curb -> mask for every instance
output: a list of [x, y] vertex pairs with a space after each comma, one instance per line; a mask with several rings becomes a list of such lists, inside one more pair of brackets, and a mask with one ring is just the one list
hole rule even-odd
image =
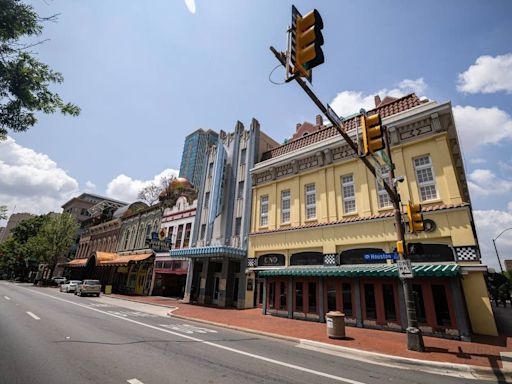
[[171, 309], [169, 310], [174, 310], [178, 308], [179, 307], [168, 305], [154, 303], [150, 303], [142, 301], [126, 298], [122, 298], [115, 296], [102, 294], [102, 296], [114, 299], [116, 299], [128, 301], [143, 304], [157, 306], [167, 308]]
[[319, 352], [333, 354], [354, 360], [364, 361], [375, 364], [388, 366], [411, 370], [418, 369], [426, 372], [455, 377], [482, 380], [496, 380], [500, 375], [505, 379], [512, 380], [512, 370], [503, 368], [491, 368], [465, 364], [430, 361], [418, 359], [388, 355], [382, 353], [367, 351], [320, 342], [288, 336], [236, 326], [175, 314], [173, 312], [176, 308], [168, 313], [169, 317], [211, 325], [215, 326], [283, 340], [296, 343], [303, 348], [316, 350]]

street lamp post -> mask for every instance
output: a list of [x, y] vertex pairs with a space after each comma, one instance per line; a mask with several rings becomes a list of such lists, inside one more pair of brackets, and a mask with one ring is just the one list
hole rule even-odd
[[502, 231], [499, 235], [492, 239], [494, 247], [498, 261], [500, 269], [502, 273], [504, 272], [503, 269], [499, 255], [496, 245], [495, 241], [504, 233], [510, 230], [512, 230], [512, 227], [511, 227]]

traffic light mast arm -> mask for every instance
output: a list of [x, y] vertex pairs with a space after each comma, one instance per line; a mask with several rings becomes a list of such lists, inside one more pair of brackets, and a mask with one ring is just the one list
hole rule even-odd
[[[358, 147], [352, 140], [335, 119], [332, 118], [325, 106], [301, 78], [297, 76], [293, 77], [293, 78], [301, 87], [333, 125], [341, 135], [354, 152], [358, 155]], [[400, 198], [396, 192], [389, 185], [386, 180], [383, 179], [383, 185], [391, 200], [395, 203], [400, 204]], [[284, 54], [278, 51], [273, 47], [271, 45], [270, 49], [274, 54], [280, 63], [286, 68], [286, 58]], [[361, 160], [374, 176], [376, 176], [376, 172], [374, 167], [366, 157], [360, 157]]]

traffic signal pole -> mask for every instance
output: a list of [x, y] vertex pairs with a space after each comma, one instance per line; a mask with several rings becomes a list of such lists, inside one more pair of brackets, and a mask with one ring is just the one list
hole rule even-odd
[[[421, 331], [418, 327], [414, 298], [410, 279], [404, 278], [402, 281], [406, 305], [407, 319], [407, 349], [424, 353], [424, 345]], [[325, 116], [337, 130], [356, 155], [359, 155], [358, 146], [353, 141], [343, 128], [343, 118], [337, 119], [332, 116], [332, 114], [302, 79], [298, 76], [292, 77], [306, 93]], [[390, 186], [387, 181], [383, 179], [382, 183], [393, 204], [394, 211], [395, 225], [397, 236], [397, 240], [404, 244], [404, 253], [399, 252], [400, 259], [404, 260], [407, 259], [407, 248], [405, 245], [405, 232], [401, 218], [401, 203], [395, 182]], [[388, 156], [392, 165], [390, 171], [391, 179], [395, 180], [394, 167], [391, 158], [391, 152], [386, 130], [384, 138]], [[271, 46], [270, 49], [281, 64], [287, 69], [287, 59], [285, 55]], [[366, 156], [360, 156], [359, 158], [373, 175], [375, 178], [377, 175], [375, 168]]]
[[[407, 338], [407, 348], [412, 351], [423, 352], [425, 351], [422, 333], [418, 326], [417, 317], [414, 294], [413, 296], [411, 278], [401, 278], [404, 295], [404, 300], [406, 305], [407, 321], [407, 326], [406, 330]], [[408, 259], [408, 249], [405, 240], [405, 229], [402, 224], [401, 213], [401, 203], [400, 196], [397, 189], [397, 184], [394, 166], [389, 140], [388, 130], [385, 126], [383, 137], [388, 158], [391, 164], [390, 169], [390, 178], [392, 182], [392, 188], [396, 197], [392, 199], [394, 214], [397, 241], [402, 242], [403, 246], [403, 252], [399, 252], [399, 256], [402, 261]]]

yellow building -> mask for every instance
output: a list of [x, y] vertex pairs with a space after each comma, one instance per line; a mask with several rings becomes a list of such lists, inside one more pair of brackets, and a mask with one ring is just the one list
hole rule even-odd
[[[323, 126], [320, 117], [315, 126], [308, 123], [300, 125], [291, 141], [267, 152], [251, 171], [253, 181], [252, 218], [249, 238], [246, 301], [247, 306], [261, 306], [264, 313], [292, 318], [324, 321], [324, 313], [333, 310], [345, 312], [347, 322], [356, 326], [403, 330], [407, 327], [403, 290], [394, 261], [396, 240], [392, 204], [383, 187], [368, 170], [333, 127]], [[397, 186], [403, 202], [421, 203], [426, 229], [419, 234], [405, 234], [414, 273], [412, 282], [420, 327], [424, 333], [467, 339], [474, 333], [496, 335], [496, 327], [484, 278], [487, 267], [481, 264], [469, 196], [451, 104], [419, 100], [414, 93], [398, 99], [386, 97], [370, 114], [378, 112], [389, 132], [395, 174], [404, 178]], [[355, 115], [346, 122], [347, 132], [356, 142], [361, 135], [357, 128], [360, 117]], [[384, 166], [380, 177], [390, 178]]]

